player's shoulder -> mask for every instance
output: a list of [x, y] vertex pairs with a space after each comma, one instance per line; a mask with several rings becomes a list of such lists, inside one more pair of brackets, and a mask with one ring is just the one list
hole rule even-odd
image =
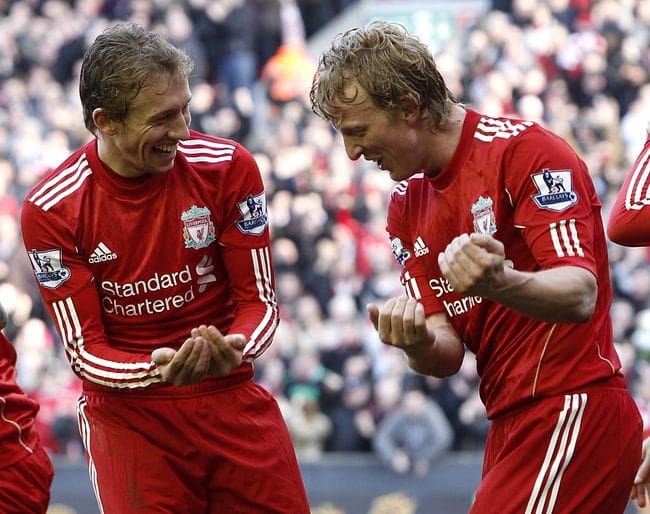
[[419, 191], [423, 186], [423, 185], [426, 180], [424, 173], [418, 172], [410, 177], [399, 182], [392, 188], [390, 195], [390, 199], [392, 203], [402, 204], [407, 202], [408, 198]]
[[196, 168], [207, 168], [212, 170], [219, 169], [228, 169], [230, 164], [237, 160], [245, 159], [249, 156], [249, 152], [239, 143], [233, 140], [219, 137], [191, 130], [189, 139], [181, 141], [179, 143], [178, 149], [180, 153], [190, 165]]
[[31, 189], [25, 197], [24, 206], [32, 205], [42, 210], [47, 211], [73, 197], [81, 194], [89, 182], [88, 178], [94, 174], [90, 162], [89, 154], [94, 140], [73, 152], [57, 167], [45, 173]]
[[475, 143], [493, 146], [506, 146], [514, 142], [517, 142], [531, 138], [543, 137], [545, 131], [537, 122], [515, 118], [499, 116], [491, 116], [483, 114], [473, 113], [477, 116], [476, 125], [473, 135]]

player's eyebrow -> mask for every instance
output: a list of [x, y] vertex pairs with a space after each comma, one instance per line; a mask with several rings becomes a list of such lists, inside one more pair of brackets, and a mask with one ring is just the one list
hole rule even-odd
[[[148, 119], [149, 122], [153, 122], [158, 121], [164, 119], [169, 116], [174, 114], [177, 112], [176, 108], [171, 108], [166, 110], [152, 114]], [[190, 105], [191, 99], [183, 105], [182, 109], [185, 109]]]
[[343, 134], [348, 135], [357, 135], [365, 132], [367, 128], [367, 124], [352, 124], [348, 125], [339, 126], [338, 130]]

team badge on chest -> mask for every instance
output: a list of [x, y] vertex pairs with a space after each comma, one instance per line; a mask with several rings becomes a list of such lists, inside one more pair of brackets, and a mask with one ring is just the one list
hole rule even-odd
[[473, 217], [473, 226], [476, 233], [488, 235], [493, 235], [497, 231], [495, 215], [493, 209], [493, 201], [490, 197], [486, 198], [480, 196], [476, 202], [472, 205], [471, 210]]
[[210, 216], [211, 214], [209, 209], [205, 207], [198, 207], [194, 205], [188, 210], [183, 212], [181, 216], [183, 223], [183, 235], [186, 248], [200, 249], [206, 247], [211, 243], [215, 241], [215, 228]]

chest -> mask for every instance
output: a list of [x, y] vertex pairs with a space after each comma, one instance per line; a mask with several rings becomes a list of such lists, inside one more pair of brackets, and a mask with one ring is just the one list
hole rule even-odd
[[188, 183], [173, 182], [150, 195], [139, 198], [119, 197], [107, 193], [100, 188], [95, 189], [85, 196], [80, 209], [76, 242], [78, 252], [91, 267], [96, 279], [129, 280], [134, 276], [149, 276], [152, 272], [163, 273], [183, 272], [187, 265], [197, 266], [208, 258], [213, 262], [217, 253], [218, 241], [224, 229], [225, 219], [224, 211], [218, 204], [216, 191]]

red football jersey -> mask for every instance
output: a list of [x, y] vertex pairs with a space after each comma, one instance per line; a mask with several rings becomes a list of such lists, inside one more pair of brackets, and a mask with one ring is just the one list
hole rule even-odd
[[34, 427], [35, 417], [39, 409], [37, 402], [26, 395], [16, 383], [16, 353], [13, 346], [4, 334], [0, 333], [0, 446], [2, 450], [2, 457], [0, 461], [0, 469], [9, 466], [33, 452], [37, 442], [37, 434]]
[[248, 341], [243, 355], [248, 361], [257, 356], [271, 343], [278, 321], [265, 194], [261, 176], [252, 155], [237, 143], [191, 131], [190, 139], [181, 142], [174, 166], [168, 173], [133, 179], [122, 178], [100, 162], [94, 140], [72, 154], [65, 162], [45, 178], [27, 195], [21, 216], [24, 240], [43, 298], [55, 322], [73, 370], [87, 382], [111, 388], [140, 388], [161, 382], [159, 371], [150, 356], [152, 350], [162, 346], [179, 347], [194, 327], [213, 323], [222, 333], [243, 333]]
[[629, 246], [650, 246], [650, 194], [650, 133], [644, 146], [627, 175], [614, 203], [609, 217], [607, 229], [608, 236], [617, 243]]
[[[534, 123], [511, 119], [486, 117], [468, 110], [459, 146], [445, 168], [433, 179], [420, 173], [398, 184], [391, 195], [387, 227], [395, 256], [402, 265], [402, 280], [408, 295], [422, 301], [426, 314], [445, 312], [468, 348], [476, 354], [481, 394], [490, 418], [540, 397], [564, 393], [619, 373], [620, 363], [613, 345], [609, 312], [611, 293], [606, 244], [600, 214], [600, 203], [585, 165], [566, 142]], [[567, 265], [584, 267], [597, 277], [598, 299], [591, 321], [583, 324], [541, 322], [481, 297], [464, 297], [454, 292], [438, 268], [437, 257], [457, 235], [473, 232], [489, 234], [504, 243], [507, 263], [520, 271], [532, 271]]]

